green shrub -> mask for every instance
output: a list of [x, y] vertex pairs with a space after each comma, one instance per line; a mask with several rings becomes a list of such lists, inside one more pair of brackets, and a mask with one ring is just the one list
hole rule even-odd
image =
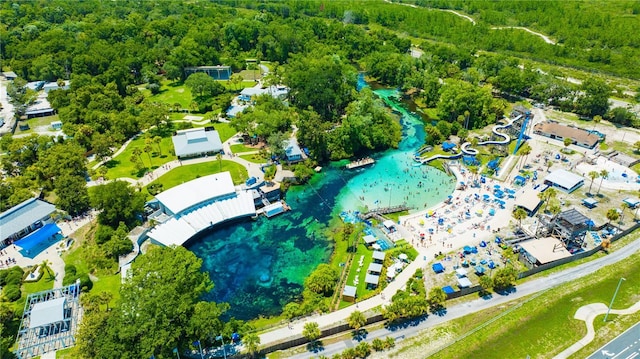
[[24, 277], [24, 271], [19, 266], [16, 266], [0, 272], [0, 285], [2, 286], [9, 285], [13, 284], [14, 285], [20, 286]]
[[19, 285], [11, 284], [9, 284], [5, 286], [3, 290], [3, 294], [6, 299], [7, 300], [11, 302], [17, 301], [21, 296], [21, 291]]
[[86, 292], [90, 291], [92, 289], [93, 285], [93, 284], [87, 273], [83, 273], [78, 276], [78, 279], [80, 279], [80, 285], [81, 291]]
[[108, 226], [104, 225], [99, 225], [95, 233], [94, 238], [97, 244], [100, 245], [110, 240], [114, 233], [114, 229]]
[[71, 264], [66, 264], [64, 270], [65, 268], [65, 277], [68, 275], [75, 276], [77, 272], [75, 265]]

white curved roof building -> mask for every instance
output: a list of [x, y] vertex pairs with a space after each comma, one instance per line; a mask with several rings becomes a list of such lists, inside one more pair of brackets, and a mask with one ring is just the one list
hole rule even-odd
[[147, 235], [156, 242], [165, 246], [182, 245], [199, 232], [229, 220], [256, 215], [256, 210], [252, 194], [244, 190], [236, 189], [229, 172], [225, 172], [199, 178], [180, 185], [156, 195], [162, 211], [167, 219], [149, 231]]

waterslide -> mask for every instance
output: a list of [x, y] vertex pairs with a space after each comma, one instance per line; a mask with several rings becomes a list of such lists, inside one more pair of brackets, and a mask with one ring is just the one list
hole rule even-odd
[[[495, 140], [483, 141], [478, 143], [479, 146], [492, 145], [507, 145], [511, 140], [511, 136], [497, 131], [508, 128], [512, 126], [514, 122], [521, 119], [523, 115], [520, 115], [510, 120], [505, 124], [497, 125], [492, 128], [492, 133], [503, 138], [499, 140]], [[461, 145], [461, 151], [455, 154], [447, 155], [438, 154], [425, 159], [418, 156], [415, 158], [417, 162], [424, 164], [436, 159], [454, 159], [459, 158], [462, 154], [474, 156], [480, 152], [476, 149], [468, 147], [472, 144], [467, 141]], [[526, 126], [526, 119], [524, 124]]]

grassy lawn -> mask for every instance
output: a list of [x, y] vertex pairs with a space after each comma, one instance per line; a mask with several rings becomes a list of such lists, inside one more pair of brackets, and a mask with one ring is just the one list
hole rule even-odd
[[165, 103], [171, 106], [175, 104], [180, 104], [182, 108], [189, 109], [193, 100], [193, 98], [190, 89], [181, 82], [177, 81], [163, 80], [161, 83], [160, 94], [152, 95], [150, 90], [145, 89], [141, 91], [153, 101]]
[[[640, 290], [640, 277], [634, 274], [640, 264], [640, 254], [635, 254], [626, 260], [604, 268], [591, 275], [587, 280], [581, 279], [550, 290], [519, 307], [515, 307], [513, 302], [503, 306], [472, 314], [444, 326], [447, 336], [451, 339], [469, 332], [473, 333], [436, 354], [438, 358], [480, 357], [484, 358], [525, 357], [549, 357], [560, 352], [585, 335], [586, 329], [583, 322], [573, 319], [576, 310], [584, 305], [592, 303], [609, 303], [621, 276], [627, 279], [621, 287], [613, 307], [617, 309], [626, 308], [637, 301], [637, 294]], [[596, 325], [597, 331], [607, 331], [617, 327], [617, 322], [622, 319], [614, 316], [605, 326], [600, 328]], [[485, 322], [500, 312], [504, 312], [506, 308], [513, 308], [512, 312], [492, 322]], [[420, 336], [415, 342], [428, 342], [430, 337]], [[442, 331], [432, 330], [432, 334], [442, 335]], [[602, 323], [602, 316], [596, 318], [596, 323]], [[601, 337], [600, 343], [606, 342], [608, 337]], [[474, 329], [482, 325], [481, 331]], [[413, 350], [406, 347], [407, 352]]]
[[[362, 298], [371, 291], [366, 288], [365, 278], [367, 273], [368, 266], [372, 261], [372, 251], [368, 249], [362, 241], [358, 241], [360, 242], [358, 246], [352, 262], [346, 284], [347, 285], [354, 286], [354, 279], [358, 276], [357, 293], [357, 297]], [[360, 258], [363, 257], [362, 266], [360, 266]]]
[[75, 347], [70, 347], [72, 348], [68, 348], [56, 351], [56, 359], [73, 359], [78, 357], [77, 353], [75, 351]]
[[240, 155], [239, 157], [253, 163], [258, 163], [260, 164], [265, 163], [268, 161], [268, 157], [263, 156], [259, 153], [254, 153], [256, 154]]
[[[181, 184], [203, 176], [221, 172], [230, 171], [234, 184], [242, 184], [248, 177], [247, 170], [241, 165], [235, 162], [223, 160], [221, 162], [215, 161], [175, 167], [165, 174], [151, 183], [151, 184], [162, 183], [162, 189], [166, 190]], [[144, 188], [143, 192], [148, 193]]]
[[228, 123], [217, 123], [213, 124], [214, 127], [218, 132], [222, 143], [226, 141], [235, 135], [238, 131], [237, 131]]
[[[15, 135], [21, 134], [25, 134], [34, 133], [34, 129], [41, 127], [46, 127], [46, 130], [54, 131], [50, 126], [51, 123], [59, 120], [58, 114], [52, 116], [38, 117], [23, 121], [19, 121], [18, 125], [15, 131]], [[28, 124], [30, 129], [21, 131], [19, 126], [24, 124]]]
[[[164, 136], [160, 144], [161, 152], [161, 156], [158, 152], [158, 147], [155, 143], [150, 146], [152, 147], [151, 158], [143, 151], [139, 159], [144, 165], [144, 169], [137, 171], [135, 166], [130, 160], [133, 155], [134, 148], [144, 149], [145, 145], [146, 135], [139, 136], [131, 142], [123, 152], [105, 164], [108, 169], [107, 174], [107, 178], [112, 179], [123, 177], [128, 177], [136, 179], [142, 177], [150, 165], [153, 170], [166, 163], [176, 159], [175, 155], [171, 154], [173, 150], [173, 145], [170, 134]], [[152, 139], [154, 134], [150, 134]]]
[[252, 87], [256, 86], [256, 82], [252, 80], [246, 80], [246, 77], [244, 81], [243, 81], [239, 84], [234, 84], [229, 81], [225, 80], [219, 80], [220, 83], [226, 88], [234, 91], [238, 91], [238, 92], [245, 88]]
[[233, 153], [237, 153], [248, 152], [257, 151], [258, 149], [245, 146], [244, 144], [235, 144], [230, 146], [231, 150]]
[[121, 276], [118, 272], [117, 274], [107, 275], [98, 276], [98, 280], [93, 282], [93, 287], [91, 292], [95, 293], [106, 292], [110, 292], [113, 296], [110, 302], [110, 307], [113, 307], [119, 299], [120, 297]]
[[613, 141], [615, 142], [609, 144], [614, 150], [623, 153], [627, 154], [633, 157], [637, 156], [638, 154], [632, 144], [620, 141]]

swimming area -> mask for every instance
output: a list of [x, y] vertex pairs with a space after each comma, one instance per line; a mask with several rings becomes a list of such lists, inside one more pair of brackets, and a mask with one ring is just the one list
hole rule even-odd
[[[416, 166], [412, 160], [413, 154], [424, 142], [424, 124], [420, 117], [411, 113], [395, 102], [389, 103], [401, 117], [403, 128], [403, 138], [397, 149], [392, 149], [372, 156], [377, 162], [372, 166], [355, 170], [344, 170], [344, 161], [327, 166], [306, 185], [293, 187], [287, 192], [286, 199], [292, 210], [271, 219], [261, 217], [254, 221], [242, 221], [211, 231], [190, 243], [187, 247], [203, 260], [203, 270], [208, 271], [215, 285], [214, 289], [206, 295], [204, 299], [230, 303], [231, 308], [227, 316], [242, 319], [249, 319], [264, 316], [277, 315], [285, 304], [301, 296], [304, 280], [317, 265], [328, 261], [333, 249], [332, 244], [324, 235], [328, 223], [342, 211], [351, 211], [405, 204], [417, 210], [432, 206], [446, 199], [454, 189], [455, 181], [443, 172], [429, 166]], [[383, 89], [374, 91], [380, 97], [394, 96], [396, 91]]]

